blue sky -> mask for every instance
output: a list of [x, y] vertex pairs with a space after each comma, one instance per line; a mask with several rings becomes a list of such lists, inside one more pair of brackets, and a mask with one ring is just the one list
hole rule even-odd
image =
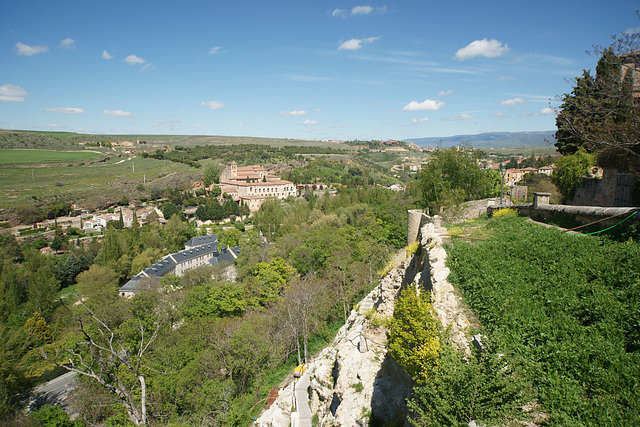
[[608, 46], [612, 35], [638, 29], [640, 2], [626, 0], [584, 1], [432, 1], [416, 0], [364, 2], [307, 0], [291, 1], [154, 1], [22, 0], [3, 3], [0, 19], [0, 128], [118, 134], [181, 134], [236, 135], [317, 139], [399, 139], [473, 134], [488, 131], [534, 131], [555, 129], [554, 97], [572, 89], [567, 80], [580, 75], [583, 69], [594, 70], [597, 58], [586, 53], [596, 45]]

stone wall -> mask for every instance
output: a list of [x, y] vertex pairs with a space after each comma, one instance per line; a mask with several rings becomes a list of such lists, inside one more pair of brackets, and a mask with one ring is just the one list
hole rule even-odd
[[616, 169], [608, 168], [604, 170], [602, 178], [582, 178], [582, 185], [577, 187], [573, 199], [569, 202], [575, 206], [607, 206], [624, 207], [633, 206], [632, 192], [637, 180], [636, 175], [627, 173], [620, 172]]
[[[544, 203], [540, 203], [538, 200], [541, 194], [548, 200], [545, 193], [536, 193], [536, 199], [534, 203], [513, 205], [509, 207], [518, 210], [520, 215], [529, 217], [535, 219], [547, 220], [559, 214], [569, 215], [582, 224], [590, 224], [598, 221], [601, 228], [609, 227], [619, 223], [634, 212], [640, 211], [640, 208], [634, 207], [609, 207], [559, 205]], [[627, 227], [633, 224], [640, 227], [640, 212], [624, 222], [621, 226]], [[489, 210], [490, 215], [495, 208], [491, 207]]]

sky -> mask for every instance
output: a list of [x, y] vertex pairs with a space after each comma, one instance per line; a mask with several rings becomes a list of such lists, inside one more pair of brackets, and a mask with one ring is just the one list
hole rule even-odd
[[109, 134], [183, 134], [270, 137], [333, 140], [406, 139], [483, 133], [555, 130], [556, 97], [572, 90], [572, 79], [595, 67], [598, 57], [588, 53], [596, 46], [608, 46], [614, 34], [640, 31], [640, 1], [602, 0], [471, 1], [459, 0], [344, 1], [302, 0], [295, 1], [221, 0], [194, 1], [102, 0], [22, 0], [2, 2], [0, 17], [0, 129], [38, 130]]

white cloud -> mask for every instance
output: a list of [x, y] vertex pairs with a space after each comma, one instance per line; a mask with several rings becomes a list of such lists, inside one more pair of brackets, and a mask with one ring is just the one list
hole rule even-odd
[[511, 76], [502, 76], [498, 77], [494, 80], [501, 81], [508, 81], [515, 80], [515, 77]]
[[58, 113], [71, 114], [83, 114], [86, 112], [81, 108], [77, 108], [73, 107], [69, 108], [59, 107], [55, 107], [53, 108], [45, 108], [45, 111], [50, 112]]
[[525, 99], [521, 97], [516, 97], [518, 98], [508, 99], [500, 102], [499, 105], [514, 105], [527, 103]]
[[546, 107], [541, 110], [537, 113], [525, 113], [521, 115], [524, 117], [538, 117], [544, 115], [552, 115], [556, 114], [554, 110], [550, 107]]
[[57, 128], [60, 126], [57, 124], [47, 124], [46, 127], [49, 128]]
[[505, 119], [510, 117], [510, 116], [506, 114], [501, 112], [498, 112], [493, 114], [494, 117], [501, 118]]
[[339, 45], [338, 50], [356, 50], [361, 49], [363, 45], [372, 43], [381, 37], [370, 37], [363, 39], [358, 39], [354, 38], [343, 42]]
[[114, 57], [110, 54], [105, 50], [103, 50], [102, 57], [104, 59], [111, 59]]
[[448, 90], [446, 91], [442, 91], [438, 93], [438, 96], [445, 96], [453, 94], [453, 90]]
[[356, 6], [352, 8], [351, 13], [352, 16], [357, 15], [369, 15], [374, 13], [379, 14], [386, 13], [388, 7], [384, 6], [373, 7], [368, 5], [359, 5], [361, 6]]
[[48, 46], [29, 46], [20, 42], [19, 42], [14, 45], [17, 49], [17, 54], [21, 56], [31, 56], [48, 51]]
[[345, 17], [346, 15], [346, 10], [342, 9], [334, 9], [331, 13], [332, 16], [335, 17]]
[[429, 119], [428, 117], [424, 117], [426, 118], [418, 119], [413, 119], [411, 123], [413, 124], [417, 124], [424, 123], [430, 120]]
[[218, 101], [206, 101], [208, 102], [203, 102], [199, 105], [207, 107], [213, 110], [221, 109], [226, 107], [226, 104], [222, 102]]
[[301, 123], [304, 125], [316, 125], [318, 122], [314, 120], [306, 120]]
[[451, 121], [468, 120], [476, 118], [476, 116], [470, 115], [472, 114], [463, 113], [457, 116], [452, 116], [444, 117], [443, 120], [447, 121]]
[[431, 99], [427, 99], [422, 102], [412, 101], [408, 104], [403, 107], [403, 111], [431, 111], [440, 110], [445, 104], [441, 101]]
[[215, 55], [221, 52], [222, 48], [221, 46], [216, 46], [212, 48], [211, 48], [208, 53], [208, 56], [213, 55]]
[[5, 102], [25, 102], [25, 96], [30, 95], [21, 87], [16, 85], [8, 84], [0, 86], [0, 101]]
[[128, 117], [132, 116], [132, 113], [120, 110], [103, 110], [101, 114], [116, 117]]
[[360, 15], [358, 14], [366, 15], [372, 13], [374, 9], [373, 8], [372, 6], [365, 5], [363, 6], [354, 6], [352, 9], [351, 14], [354, 15]]
[[491, 58], [499, 57], [509, 52], [510, 51], [509, 47], [494, 39], [491, 40], [485, 39], [474, 41], [465, 47], [458, 50], [455, 54], [455, 59], [462, 61], [480, 56]]
[[74, 49], [76, 41], [75, 40], [70, 38], [66, 38], [60, 42], [60, 48], [68, 50]]
[[124, 62], [130, 65], [132, 65], [141, 64], [146, 62], [147, 61], [135, 55], [131, 54], [124, 59]]
[[291, 111], [283, 111], [277, 114], [280, 116], [287, 117], [293, 117], [306, 116], [307, 112], [304, 110], [295, 110]]

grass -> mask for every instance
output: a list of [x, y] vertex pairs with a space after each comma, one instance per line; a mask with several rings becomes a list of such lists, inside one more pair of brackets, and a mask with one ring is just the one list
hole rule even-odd
[[121, 162], [123, 158], [114, 158], [106, 162], [102, 162], [84, 165], [64, 166], [55, 166], [40, 168], [10, 167], [0, 168], [0, 208], [7, 208], [36, 203], [44, 199], [53, 199], [58, 197], [64, 200], [75, 201], [98, 199], [120, 200], [124, 195], [135, 192], [137, 186], [146, 181], [145, 188], [172, 186], [170, 182], [175, 175], [197, 178], [203, 172], [182, 164], [154, 159], [135, 158]]
[[9, 165], [18, 164], [39, 163], [37, 164], [48, 163], [61, 163], [83, 161], [103, 156], [95, 152], [85, 151], [61, 151], [29, 149], [9, 149], [0, 151], [0, 164]]
[[77, 300], [76, 296], [78, 292], [78, 286], [79, 285], [75, 284], [62, 289], [58, 293], [58, 297], [66, 304], [72, 304], [78, 301]]

